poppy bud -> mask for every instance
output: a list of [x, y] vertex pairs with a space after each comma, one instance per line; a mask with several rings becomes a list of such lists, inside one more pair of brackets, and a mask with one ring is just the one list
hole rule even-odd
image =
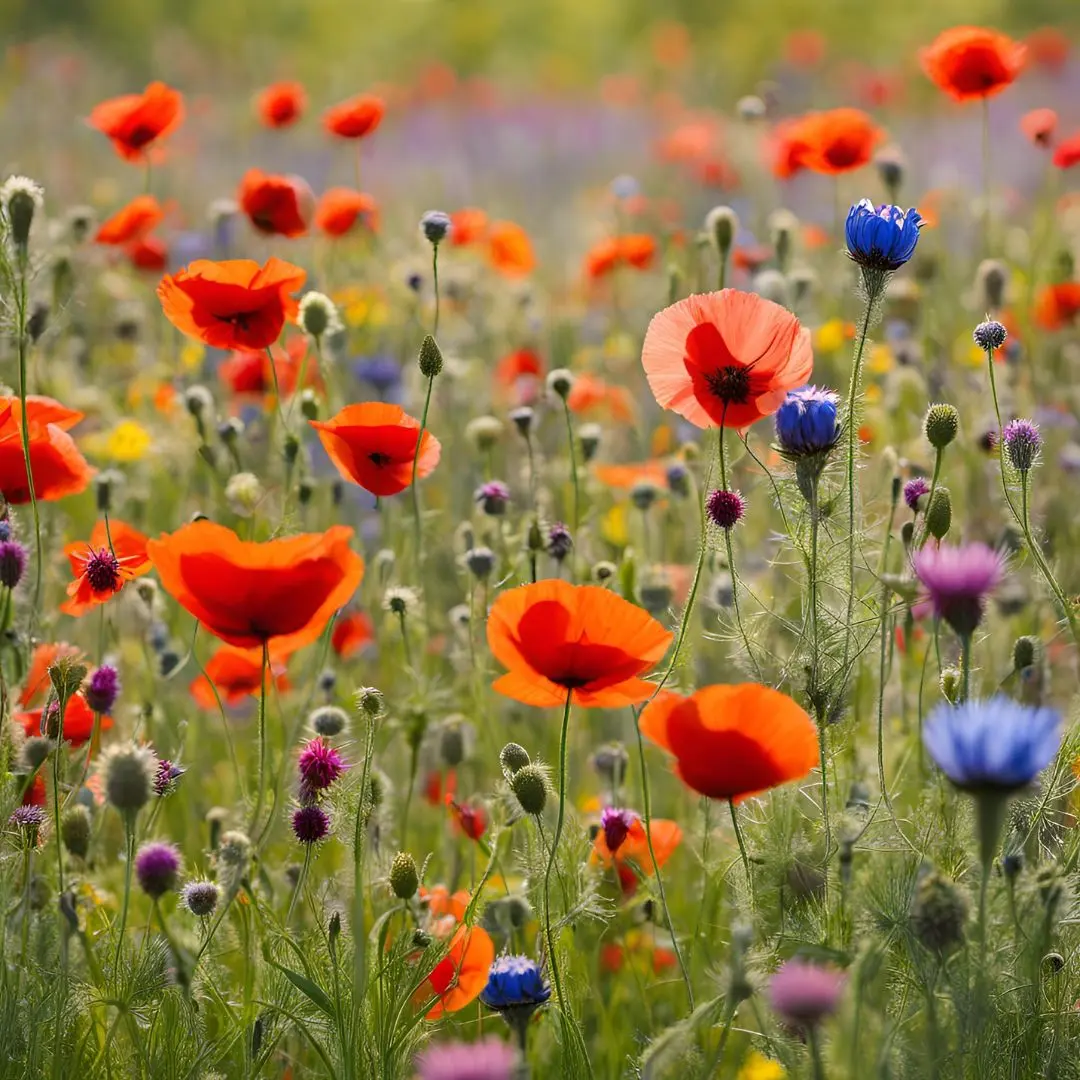
[[28, 772], [33, 773], [44, 763], [52, 749], [53, 742], [44, 736], [28, 736], [19, 750], [19, 765]]
[[283, 457], [287, 465], [290, 466], [295, 463], [300, 447], [300, 442], [296, 435], [290, 432], [285, 437], [283, 443]]
[[910, 549], [914, 536], [914, 522], [908, 521], [901, 526], [901, 539], [905, 550]]
[[631, 488], [629, 494], [630, 500], [637, 509], [646, 513], [654, 504], [660, 495], [660, 489], [649, 480], [636, 482]]
[[304, 294], [299, 303], [297, 321], [298, 325], [318, 343], [324, 335], [337, 333], [344, 328], [334, 302], [323, 293], [311, 291]]
[[1004, 306], [1006, 292], [1009, 280], [1008, 267], [998, 259], [987, 259], [980, 263], [976, 272], [976, 286], [980, 296], [979, 308], [995, 312]]
[[8, 219], [12, 239], [17, 249], [24, 257], [27, 251], [30, 231], [35, 212], [43, 207], [44, 191], [38, 184], [29, 178], [21, 176], [11, 176], [0, 188], [0, 207]]
[[784, 307], [789, 307], [791, 303], [791, 290], [787, 279], [781, 271], [773, 269], [765, 269], [756, 274], [753, 280], [753, 289], [763, 298]]
[[381, 716], [385, 710], [385, 698], [381, 691], [373, 687], [365, 687], [355, 692], [354, 698], [357, 709], [362, 713], [374, 718]]
[[643, 608], [656, 618], [666, 612], [670, 606], [673, 598], [673, 589], [665, 577], [661, 576], [641, 583], [639, 590], [639, 600]]
[[146, 747], [130, 743], [112, 746], [103, 758], [102, 769], [106, 799], [124, 816], [133, 815], [150, 800], [153, 790], [153, 784], [157, 763], [155, 755]]
[[452, 716], [445, 719], [439, 727], [439, 755], [442, 763], [448, 767], [456, 767], [466, 758], [473, 733], [470, 725], [461, 716]]
[[326, 737], [334, 737], [346, 730], [348, 725], [348, 714], [342, 709], [336, 706], [324, 705], [313, 710], [308, 717], [308, 721], [317, 734]]
[[568, 369], [560, 368], [551, 371], [547, 377], [546, 383], [548, 390], [565, 401], [573, 386], [574, 376]]
[[61, 818], [60, 835], [65, 847], [70, 854], [79, 858], [85, 859], [89, 849], [91, 833], [91, 823], [90, 812], [86, 806], [79, 804], [74, 804], [65, 811]]
[[230, 417], [220, 423], [217, 429], [217, 433], [220, 440], [228, 447], [233, 447], [245, 430], [243, 421], [238, 417]]
[[534, 412], [532, 408], [528, 406], [523, 406], [513, 410], [509, 415], [511, 420], [522, 437], [528, 439], [530, 434], [534, 417]]
[[730, 251], [739, 228], [739, 219], [734, 210], [728, 206], [718, 206], [710, 210], [705, 219], [705, 228], [712, 240], [722, 260], [726, 260]]
[[465, 428], [466, 439], [470, 442], [479, 453], [486, 453], [494, 447], [502, 436], [504, 429], [502, 422], [493, 416], [479, 416], [469, 421]]
[[302, 477], [298, 483], [297, 492], [300, 505], [305, 506], [309, 504], [315, 492], [316, 488], [315, 484], [309, 477]]
[[31, 342], [36, 343], [43, 335], [47, 326], [49, 311], [48, 305], [37, 300], [34, 305], [27, 321], [26, 329]]
[[818, 278], [815, 272], [807, 267], [797, 267], [790, 272], [788, 280], [792, 291], [792, 304], [796, 308], [810, 300], [818, 284]]
[[404, 852], [398, 852], [393, 859], [389, 875], [391, 889], [398, 898], [404, 900], [409, 900], [416, 894], [419, 884], [419, 878], [415, 862], [411, 854]]
[[319, 411], [319, 406], [318, 399], [313, 389], [309, 388], [304, 389], [301, 393], [300, 398], [300, 410], [305, 419], [311, 420], [318, 419]]
[[535, 816], [542, 814], [546, 805], [548, 794], [548, 780], [545, 772], [540, 765], [529, 764], [517, 770], [509, 780], [510, 786], [521, 808], [525, 813]]
[[628, 750], [619, 742], [612, 742], [599, 747], [590, 758], [590, 762], [595, 771], [614, 788], [619, 787], [626, 774], [629, 760]]
[[213, 408], [213, 398], [210, 392], [205, 386], [195, 385], [186, 390], [184, 396], [185, 407], [192, 416], [198, 419], [211, 412]]
[[442, 371], [444, 361], [439, 347], [433, 336], [429, 334], [423, 339], [418, 356], [418, 366], [421, 373], [425, 378], [432, 379]]
[[500, 753], [500, 765], [504, 774], [509, 777], [531, 764], [531, 759], [525, 748], [516, 743], [511, 742], [505, 745]]
[[1013, 643], [1013, 656], [1014, 670], [1021, 671], [1036, 664], [1041, 658], [1042, 647], [1041, 642], [1037, 637], [1029, 636], [1021, 636]]
[[950, 530], [952, 517], [951, 494], [947, 487], [939, 486], [935, 490], [926, 510], [925, 519], [926, 527], [930, 534], [940, 541]]
[[790, 258], [795, 237], [799, 227], [799, 220], [791, 211], [782, 208], [772, 212], [769, 216], [767, 224], [778, 267], [786, 269]]
[[95, 225], [95, 213], [92, 207], [82, 205], [78, 205], [68, 209], [66, 216], [66, 223], [71, 241], [76, 245], [83, 243]]
[[71, 259], [66, 253], [59, 253], [54, 256], [50, 266], [53, 306], [58, 310], [65, 308], [72, 298], [74, 291], [75, 277]]
[[[255, 474], [248, 472], [240, 472], [232, 475], [226, 483], [224, 495], [234, 513], [242, 517], [250, 517], [265, 494], [260, 479]], [[288, 452], [285, 457], [288, 461]]]
[[602, 436], [602, 430], [598, 424], [592, 423], [582, 424], [578, 434], [578, 440], [581, 448], [583, 460], [587, 463], [593, 459], [600, 445]]
[[911, 926], [915, 936], [925, 948], [940, 955], [946, 954], [964, 941], [967, 905], [963, 896], [949, 878], [935, 871], [930, 871], [923, 876], [916, 889], [911, 912]]
[[606, 584], [617, 572], [617, 568], [615, 564], [607, 560], [603, 560], [596, 563], [592, 568], [591, 575], [594, 581], [599, 584]]

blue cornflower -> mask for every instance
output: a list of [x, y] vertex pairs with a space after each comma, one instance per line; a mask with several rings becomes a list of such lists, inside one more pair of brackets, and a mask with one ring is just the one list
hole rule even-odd
[[370, 385], [380, 394], [384, 395], [398, 386], [402, 379], [402, 371], [400, 363], [390, 355], [381, 354], [356, 359], [353, 364], [353, 372], [357, 379]]
[[922, 218], [914, 208], [904, 211], [897, 206], [885, 204], [875, 207], [870, 200], [865, 198], [852, 206], [847, 217], [845, 230], [848, 255], [861, 267], [868, 271], [887, 272], [896, 270], [911, 258], [918, 242]]
[[782, 451], [789, 458], [796, 459], [827, 454], [841, 438], [841, 426], [838, 416], [839, 396], [829, 389], [808, 386], [789, 392], [775, 415], [776, 435]]
[[931, 757], [957, 787], [977, 793], [989, 791], [1007, 794], [1027, 786], [1054, 759], [1060, 744], [1060, 716], [1054, 709], [1025, 706], [1000, 695], [986, 701], [969, 701], [957, 706], [941, 705], [931, 713], [924, 727], [923, 741]]
[[501, 1013], [509, 1011], [525, 1010], [532, 1011], [549, 1000], [551, 993], [551, 988], [537, 963], [529, 957], [518, 955], [502, 955], [493, 962], [489, 971], [488, 981], [479, 998], [488, 1007]]

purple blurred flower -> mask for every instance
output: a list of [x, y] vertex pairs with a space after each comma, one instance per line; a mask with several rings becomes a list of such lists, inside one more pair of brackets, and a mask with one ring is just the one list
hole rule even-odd
[[1027, 419], [1014, 419], [1004, 427], [1003, 438], [1006, 455], [1015, 469], [1022, 474], [1027, 473], [1037, 462], [1042, 440], [1038, 427]]
[[11, 829], [20, 833], [27, 844], [32, 847], [36, 844], [39, 831], [48, 818], [42, 807], [31, 805], [22, 805], [15, 808], [9, 816], [8, 824]]
[[320, 842], [330, 833], [330, 820], [328, 815], [320, 806], [312, 805], [299, 807], [292, 815], [291, 824], [295, 837], [300, 843], [308, 845]]
[[0, 540], [0, 585], [13, 590], [20, 582], [25, 572], [27, 561], [27, 552], [25, 548], [20, 542], [10, 539]]
[[158, 763], [155, 773], [154, 786], [155, 794], [159, 797], [165, 797], [173, 792], [180, 777], [184, 774], [185, 770], [181, 767], [167, 759], [162, 759]]
[[120, 690], [120, 682], [116, 668], [110, 665], [104, 664], [93, 673], [84, 691], [84, 697], [92, 711], [101, 715], [106, 715], [110, 713], [117, 700]]
[[924, 477], [915, 477], [905, 483], [903, 490], [903, 498], [905, 503], [912, 512], [917, 512], [919, 499], [930, 492], [930, 486]]
[[480, 506], [485, 514], [493, 516], [500, 516], [504, 514], [511, 495], [509, 487], [501, 481], [493, 480], [482, 484], [474, 493], [474, 499]]
[[733, 528], [744, 516], [746, 509], [746, 502], [738, 491], [715, 489], [708, 497], [706, 505], [707, 514], [711, 522], [719, 528], [727, 530]]
[[492, 1037], [469, 1043], [451, 1042], [433, 1045], [416, 1058], [417, 1080], [513, 1080], [518, 1060], [516, 1051], [507, 1043], [497, 1038]]
[[601, 814], [601, 825], [609, 852], [615, 853], [625, 840], [629, 832], [638, 819], [638, 815], [631, 810], [612, 807], [605, 807]]
[[181, 861], [179, 852], [176, 847], [168, 843], [150, 842], [141, 846], [135, 857], [135, 873], [141, 887], [150, 897], [157, 899], [175, 887], [178, 879]]
[[554, 523], [548, 530], [546, 542], [546, 550], [551, 557], [560, 563], [569, 554], [573, 547], [573, 537], [567, 526], [562, 523]]
[[320, 738], [315, 738], [308, 742], [299, 755], [298, 768], [301, 779], [301, 801], [312, 802], [318, 793], [328, 788], [340, 777], [347, 767], [339, 752]]
[[791, 1026], [804, 1030], [813, 1027], [836, 1010], [845, 982], [845, 977], [842, 972], [822, 967], [797, 959], [787, 961], [770, 979], [769, 990], [772, 1008]]
[[376, 356], [358, 358], [353, 364], [353, 372], [357, 379], [371, 386], [381, 395], [385, 395], [400, 384], [402, 376], [401, 364], [393, 357], [388, 355], [374, 355]]
[[915, 553], [913, 560], [915, 574], [927, 589], [936, 615], [944, 619], [963, 638], [971, 635], [983, 617], [986, 598], [1001, 582], [1004, 572], [1004, 562], [1000, 553], [980, 542], [961, 546], [928, 546]]

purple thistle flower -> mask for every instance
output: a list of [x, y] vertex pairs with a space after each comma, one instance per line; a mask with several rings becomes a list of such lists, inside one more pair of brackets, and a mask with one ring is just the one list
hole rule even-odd
[[4, 539], [0, 544], [0, 585], [13, 590], [20, 582], [25, 572], [27, 561], [27, 552], [24, 546], [16, 540], [10, 539]]
[[631, 829], [638, 819], [638, 815], [631, 810], [612, 807], [605, 807], [601, 814], [601, 825], [607, 846], [610, 852], [614, 854], [625, 840]]
[[37, 842], [39, 831], [48, 818], [42, 807], [31, 805], [23, 805], [15, 808], [9, 816], [8, 824], [11, 829], [21, 833], [22, 837], [29, 846], [34, 846]]
[[112, 591], [116, 591], [120, 582], [120, 564], [115, 554], [107, 548], [103, 548], [99, 551], [90, 550], [85, 564], [84, 575], [95, 594]]
[[167, 759], [163, 759], [158, 762], [153, 783], [155, 794], [159, 797], [164, 797], [173, 793], [180, 777], [184, 774], [186, 770]]
[[1003, 433], [1004, 448], [1009, 461], [1018, 472], [1025, 474], [1036, 464], [1042, 443], [1042, 439], [1038, 427], [1027, 419], [1014, 419], [1005, 426]]
[[560, 563], [569, 554], [573, 547], [573, 537], [567, 526], [562, 523], [556, 523], [549, 527], [546, 543], [546, 550], [551, 557]]
[[298, 768], [301, 779], [301, 791], [302, 801], [307, 802], [313, 801], [317, 794], [329, 788], [343, 773], [347, 767], [339, 752], [320, 738], [318, 737], [308, 742], [299, 755]]
[[102, 665], [92, 675], [84, 691], [85, 700], [93, 712], [103, 715], [109, 714], [116, 703], [120, 690], [120, 682], [116, 668], [110, 665]]
[[746, 509], [746, 504], [741, 494], [737, 491], [717, 489], [710, 493], [707, 500], [706, 507], [707, 514], [711, 522], [719, 528], [727, 530], [733, 528], [744, 516]]
[[511, 1045], [494, 1037], [469, 1043], [459, 1042], [448, 1042], [431, 1046], [416, 1058], [417, 1080], [513, 1080], [518, 1059], [517, 1053]]
[[141, 846], [135, 857], [135, 873], [142, 889], [151, 898], [156, 899], [175, 888], [179, 875], [181, 860], [179, 852], [174, 845], [166, 843], [150, 842]]
[[845, 983], [844, 973], [796, 959], [784, 963], [770, 980], [769, 989], [772, 1008], [791, 1026], [803, 1030], [812, 1028], [835, 1011]]
[[503, 481], [493, 480], [482, 484], [474, 493], [474, 499], [481, 507], [484, 513], [493, 516], [500, 516], [504, 514], [510, 499], [511, 493], [509, 488]]
[[318, 843], [327, 837], [330, 830], [330, 820], [328, 814], [320, 807], [315, 804], [301, 807], [294, 811], [291, 820], [291, 826], [297, 840], [301, 843], [307, 845]]
[[219, 901], [220, 891], [219, 887], [215, 882], [206, 880], [189, 881], [182, 889], [183, 902], [189, 911], [196, 916], [205, 918], [212, 915]]
[[944, 619], [962, 637], [970, 637], [983, 617], [986, 598], [999, 585], [1004, 573], [1004, 562], [1000, 553], [980, 542], [961, 546], [928, 546], [915, 553], [913, 560], [915, 574], [927, 589], [936, 615]]
[[922, 476], [913, 478], [905, 483], [903, 489], [903, 498], [905, 503], [913, 513], [919, 511], [918, 503], [920, 498], [928, 494], [930, 490], [930, 486], [926, 479]]

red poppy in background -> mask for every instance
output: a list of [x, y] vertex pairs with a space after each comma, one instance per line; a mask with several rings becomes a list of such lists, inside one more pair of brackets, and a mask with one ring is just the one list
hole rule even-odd
[[994, 30], [970, 26], [958, 26], [942, 32], [929, 46], [920, 52], [920, 61], [926, 75], [945, 93], [961, 102], [987, 98], [1004, 90], [1017, 78], [1024, 66], [1026, 50], [1024, 45]]
[[786, 60], [794, 66], [805, 69], [814, 68], [821, 64], [826, 54], [827, 44], [824, 34], [814, 29], [801, 29], [790, 32], [785, 40], [784, 51]]
[[583, 373], [577, 376], [566, 400], [567, 408], [576, 415], [589, 415], [605, 411], [614, 421], [625, 422], [632, 420], [634, 415], [633, 396], [625, 386], [613, 385], [598, 377], [587, 373]]
[[785, 119], [776, 125], [767, 144], [773, 174], [779, 179], [789, 179], [806, 167], [806, 161], [809, 151], [809, 144], [805, 134], [808, 118]]
[[100, 227], [95, 237], [95, 241], [100, 244], [118, 246], [127, 244], [144, 236], [164, 219], [164, 210], [153, 195], [140, 195], [127, 204], [104, 222]]
[[1028, 62], [1044, 68], [1053, 73], [1060, 71], [1067, 61], [1070, 49], [1069, 38], [1057, 27], [1045, 26], [1032, 31], [1025, 40]]
[[485, 238], [488, 226], [488, 216], [483, 210], [476, 208], [464, 208], [451, 214], [451, 230], [449, 236], [450, 243], [454, 246], [466, 246], [480, 242]]
[[379, 402], [369, 402], [346, 406], [328, 421], [310, 421], [331, 460], [345, 479], [380, 497], [396, 494], [410, 486], [418, 439], [421, 443], [416, 475], [418, 479], [428, 476], [440, 461], [441, 445], [428, 429], [420, 435], [420, 423], [397, 406]]
[[[294, 392], [299, 378], [299, 370], [308, 351], [308, 342], [305, 336], [296, 335], [288, 339], [285, 349], [271, 347], [274, 371], [271, 370], [271, 357], [266, 351], [236, 350], [218, 366], [217, 373], [220, 380], [238, 397], [259, 396], [272, 393], [275, 387], [274, 375], [276, 371], [278, 388], [284, 396]], [[317, 367], [308, 364], [304, 378], [305, 386], [319, 386], [320, 382]]]
[[47, 800], [47, 792], [45, 782], [40, 768], [35, 774], [32, 781], [22, 797], [22, 806], [46, 806]]
[[785, 308], [754, 294], [727, 289], [717, 292], [691, 296], [659, 312], [650, 322], [643, 345], [642, 361], [650, 388], [658, 404], [702, 428], [717, 425], [743, 429], [778, 410], [788, 391], [804, 385], [811, 375], [813, 358], [809, 331]]
[[503, 591], [492, 604], [487, 623], [487, 639], [493, 655], [509, 670], [492, 684], [494, 690], [525, 704], [547, 707], [564, 706], [569, 693], [572, 702], [581, 706], [610, 708], [641, 702], [653, 692], [653, 685], [639, 678], [663, 657], [673, 635], [641, 608], [599, 586], [573, 585], [555, 578]]
[[331, 634], [331, 645], [337, 655], [343, 659], [347, 659], [359, 653], [373, 643], [375, 639], [373, 622], [362, 610], [343, 613], [337, 620]]
[[487, 811], [480, 802], [472, 802], [460, 803], [456, 802], [452, 794], [447, 794], [445, 799], [455, 830], [471, 840], [475, 841], [480, 839], [486, 831], [489, 823], [489, 817]]
[[509, 221], [500, 221], [492, 224], [487, 234], [488, 255], [490, 261], [497, 271], [509, 277], [522, 277], [530, 273], [536, 265], [536, 259], [529, 236], [521, 226]]
[[304, 534], [262, 542], [243, 542], [231, 529], [202, 519], [147, 543], [147, 551], [165, 590], [216, 637], [239, 648], [254, 648], [274, 643], [274, 655], [284, 655], [317, 639], [336, 610], [345, 605], [361, 582], [364, 560], [349, 547], [353, 529], [337, 525], [320, 534]]
[[1080, 132], [1076, 132], [1060, 142], [1056, 148], [1052, 160], [1055, 167], [1062, 169], [1068, 169], [1080, 164]]
[[354, 139], [362, 138], [374, 132], [380, 124], [385, 114], [385, 103], [380, 97], [370, 94], [359, 94], [327, 109], [323, 115], [323, 126], [326, 131], [341, 138]]
[[60, 611], [78, 618], [98, 605], [104, 603], [121, 590], [126, 582], [149, 572], [151, 565], [146, 552], [147, 536], [120, 520], [112, 519], [107, 526], [104, 521], [96, 522], [88, 542], [82, 541], [66, 544], [63, 554], [68, 558], [74, 579], [67, 587], [68, 600], [61, 605]]
[[886, 136], [865, 111], [853, 108], [840, 108], [806, 115], [788, 135], [792, 142], [787, 152], [791, 156], [790, 165], [795, 171], [799, 166], [824, 175], [836, 175], [860, 168], [870, 163], [875, 149]]
[[256, 230], [266, 235], [278, 235], [291, 238], [305, 235], [314, 210], [315, 200], [311, 189], [302, 178], [294, 175], [267, 174], [256, 168], [247, 171], [241, 181], [237, 196], [238, 203]]
[[270, 85], [257, 94], [255, 100], [256, 113], [264, 126], [276, 129], [292, 125], [302, 116], [307, 104], [307, 95], [301, 83], [293, 81], [282, 81]]
[[817, 730], [809, 715], [788, 696], [759, 684], [707, 686], [688, 697], [664, 690], [641, 713], [638, 724], [643, 735], [675, 756], [678, 775], [688, 787], [706, 797], [737, 802], [807, 775], [818, 762]]
[[586, 254], [584, 264], [585, 277], [595, 280], [607, 276], [620, 266], [628, 266], [638, 269], [648, 269], [653, 263], [657, 248], [655, 239], [647, 234], [626, 234], [601, 241], [593, 246]]
[[[251, 695], [259, 695], [263, 684], [262, 650], [237, 648], [229, 645], [222, 645], [204, 666], [204, 672], [191, 682], [189, 690], [196, 703], [204, 710], [217, 710], [218, 701], [214, 694], [215, 687], [223, 705], [235, 706]], [[281, 650], [275, 647], [271, 650], [269, 675], [278, 691], [284, 692], [291, 688]]]
[[495, 377], [498, 382], [508, 387], [513, 386], [521, 379], [528, 378], [539, 380], [543, 375], [545, 369], [543, 360], [535, 350], [528, 348], [521, 348], [501, 358], [496, 365], [495, 372]]
[[1036, 108], [1024, 114], [1020, 121], [1020, 128], [1022, 132], [1030, 141], [1039, 146], [1046, 147], [1051, 146], [1058, 122], [1058, 115], [1056, 111], [1050, 108]]
[[[31, 471], [35, 498], [40, 501], [53, 501], [84, 491], [96, 471], [89, 465], [67, 431], [83, 419], [83, 413], [69, 409], [49, 397], [28, 395], [26, 401]], [[31, 502], [21, 433], [21, 404], [17, 397], [0, 397], [0, 492], [9, 503], [18, 504]]]
[[[63, 734], [66, 741], [76, 748], [85, 744], [90, 738], [93, 730], [94, 714], [84, 698], [80, 694], [76, 694], [68, 700], [64, 715]], [[22, 727], [27, 736], [42, 734], [42, 719], [45, 708], [56, 709], [58, 703], [54, 700], [50, 705], [15, 714], [14, 718]], [[102, 716], [99, 730], [109, 730], [113, 725], [112, 717]]]
[[[606, 811], [602, 818], [602, 826], [596, 834], [590, 860], [607, 868], [614, 868], [624, 892], [629, 894], [635, 891], [639, 879], [655, 874], [652, 856], [655, 853], [657, 866], [663, 867], [681, 844], [683, 832], [678, 823], [672, 820], [652, 818], [648, 832], [637, 814], [624, 810], [614, 812]], [[649, 848], [649, 835], [652, 839], [652, 854]]]
[[1064, 282], [1045, 286], [1041, 291], [1036, 304], [1035, 317], [1040, 326], [1048, 330], [1057, 330], [1075, 323], [1080, 312], [1080, 282]]
[[359, 226], [375, 234], [379, 227], [379, 215], [377, 203], [373, 196], [347, 188], [338, 187], [329, 189], [321, 196], [315, 214], [315, 227], [328, 236], [337, 238], [347, 235]]
[[434, 994], [437, 998], [426, 1014], [425, 1019], [435, 1020], [447, 1013], [458, 1011], [474, 1001], [486, 985], [490, 968], [495, 956], [494, 943], [483, 927], [460, 926], [451, 940], [448, 953], [428, 975], [423, 989], [425, 1002]]
[[152, 236], [142, 236], [125, 245], [124, 252], [134, 268], [148, 272], [160, 273], [166, 268], [168, 259], [168, 249], [166, 245], [160, 238]]
[[125, 95], [102, 102], [93, 109], [88, 119], [89, 124], [107, 136], [120, 156], [130, 161], [143, 161], [149, 147], [175, 130], [183, 120], [184, 108], [182, 94], [160, 82], [153, 82], [147, 86], [143, 93]]
[[306, 271], [272, 256], [262, 268], [255, 261], [243, 259], [221, 261], [197, 260], [175, 274], [164, 277], [156, 290], [166, 317], [183, 333], [211, 347], [229, 350], [257, 350], [266, 348], [277, 340], [286, 322], [296, 318], [298, 303], [290, 295], [302, 286], [306, 278]]
[[40, 695], [46, 695], [53, 689], [48, 669], [60, 658], [77, 658], [81, 656], [81, 649], [62, 641], [61, 643], [43, 643], [36, 646], [31, 657], [31, 661], [18, 698], [18, 703], [24, 707], [30, 706]]

